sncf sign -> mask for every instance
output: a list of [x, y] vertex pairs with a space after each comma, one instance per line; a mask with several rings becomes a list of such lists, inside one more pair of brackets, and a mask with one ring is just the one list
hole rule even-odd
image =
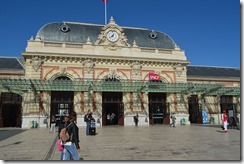
[[153, 73], [149, 73], [149, 80], [160, 80], [160, 76], [157, 74]]

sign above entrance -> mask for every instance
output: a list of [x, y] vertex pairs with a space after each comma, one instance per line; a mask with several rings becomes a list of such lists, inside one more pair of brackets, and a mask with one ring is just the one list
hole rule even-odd
[[150, 72], [149, 75], [149, 81], [154, 80], [155, 81], [159, 81], [160, 79], [160, 75], [153, 73]]

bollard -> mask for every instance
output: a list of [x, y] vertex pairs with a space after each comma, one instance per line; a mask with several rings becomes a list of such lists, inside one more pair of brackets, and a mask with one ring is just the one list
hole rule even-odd
[[34, 121], [33, 120], [29, 122], [29, 126], [30, 128], [34, 128]]
[[185, 125], [186, 123], [185, 118], [182, 118], [180, 121], [181, 126], [182, 125]]
[[37, 121], [33, 121], [33, 128], [37, 128], [38, 126], [38, 125]]
[[215, 124], [215, 118], [213, 117], [211, 117], [211, 124]]

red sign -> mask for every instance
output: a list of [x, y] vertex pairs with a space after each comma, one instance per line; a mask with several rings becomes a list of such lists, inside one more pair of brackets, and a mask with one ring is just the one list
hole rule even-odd
[[160, 75], [153, 73], [149, 73], [149, 80], [155, 80], [153, 81], [157, 80], [156, 81], [160, 80]]

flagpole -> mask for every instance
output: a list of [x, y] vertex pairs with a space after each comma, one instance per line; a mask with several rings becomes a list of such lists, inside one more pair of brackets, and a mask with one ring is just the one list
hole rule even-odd
[[106, 8], [107, 4], [107, 0], [104, 0], [105, 8], [105, 26], [107, 23], [107, 6]]

